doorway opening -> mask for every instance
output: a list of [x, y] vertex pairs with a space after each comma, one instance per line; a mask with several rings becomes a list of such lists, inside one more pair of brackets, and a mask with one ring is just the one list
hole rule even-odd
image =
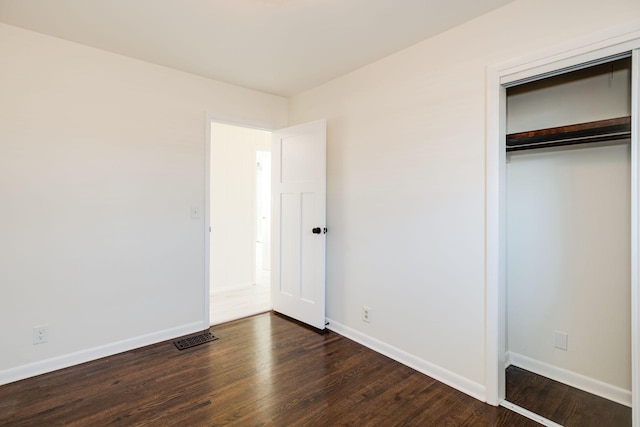
[[210, 296], [209, 309], [210, 324], [215, 325], [272, 310], [270, 277], [271, 263], [271, 131], [211, 121], [209, 166], [210, 174], [209, 214], [210, 228], [209, 273]]

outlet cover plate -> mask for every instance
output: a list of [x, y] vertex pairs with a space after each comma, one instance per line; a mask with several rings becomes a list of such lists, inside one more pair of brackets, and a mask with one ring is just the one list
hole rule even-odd
[[47, 324], [42, 326], [37, 326], [33, 328], [33, 343], [34, 345], [46, 343], [48, 342], [48, 337], [49, 333]]
[[555, 331], [554, 336], [555, 344], [555, 348], [566, 351], [568, 350], [568, 334], [560, 331]]
[[365, 322], [370, 323], [372, 319], [372, 310], [370, 307], [364, 306], [362, 308], [362, 320]]

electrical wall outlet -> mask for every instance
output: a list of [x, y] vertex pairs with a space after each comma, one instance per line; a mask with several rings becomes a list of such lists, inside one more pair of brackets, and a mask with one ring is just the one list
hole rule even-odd
[[568, 350], [568, 334], [560, 331], [555, 331], [554, 335], [555, 347], [555, 348], [566, 351]]
[[364, 306], [362, 308], [362, 320], [365, 322], [370, 323], [372, 319], [372, 310], [370, 307]]
[[48, 325], [44, 325], [42, 326], [37, 326], [33, 328], [33, 343], [34, 345], [46, 343], [48, 342], [48, 337], [49, 333], [48, 329]]

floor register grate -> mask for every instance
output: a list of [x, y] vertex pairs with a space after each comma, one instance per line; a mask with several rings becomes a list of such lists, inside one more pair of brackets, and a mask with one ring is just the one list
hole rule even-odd
[[209, 342], [219, 339], [213, 335], [209, 332], [204, 332], [197, 335], [190, 336], [185, 338], [172, 341], [178, 350], [182, 350], [203, 344]]

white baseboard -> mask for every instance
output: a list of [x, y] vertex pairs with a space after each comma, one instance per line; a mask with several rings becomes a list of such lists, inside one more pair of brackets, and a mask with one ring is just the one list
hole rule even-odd
[[50, 372], [98, 359], [149, 345], [168, 340], [181, 336], [201, 331], [203, 326], [202, 322], [196, 322], [128, 339], [48, 359], [0, 371], [0, 385], [6, 384]]
[[485, 390], [484, 385], [477, 383], [443, 368], [419, 358], [404, 351], [360, 332], [333, 320], [327, 319], [328, 324], [327, 328], [392, 359], [434, 379], [454, 388], [479, 400], [486, 401]]
[[620, 388], [586, 376], [533, 359], [526, 356], [511, 352], [507, 352], [507, 366], [512, 365], [576, 388], [580, 389], [626, 406], [632, 407], [632, 398], [631, 391]]

